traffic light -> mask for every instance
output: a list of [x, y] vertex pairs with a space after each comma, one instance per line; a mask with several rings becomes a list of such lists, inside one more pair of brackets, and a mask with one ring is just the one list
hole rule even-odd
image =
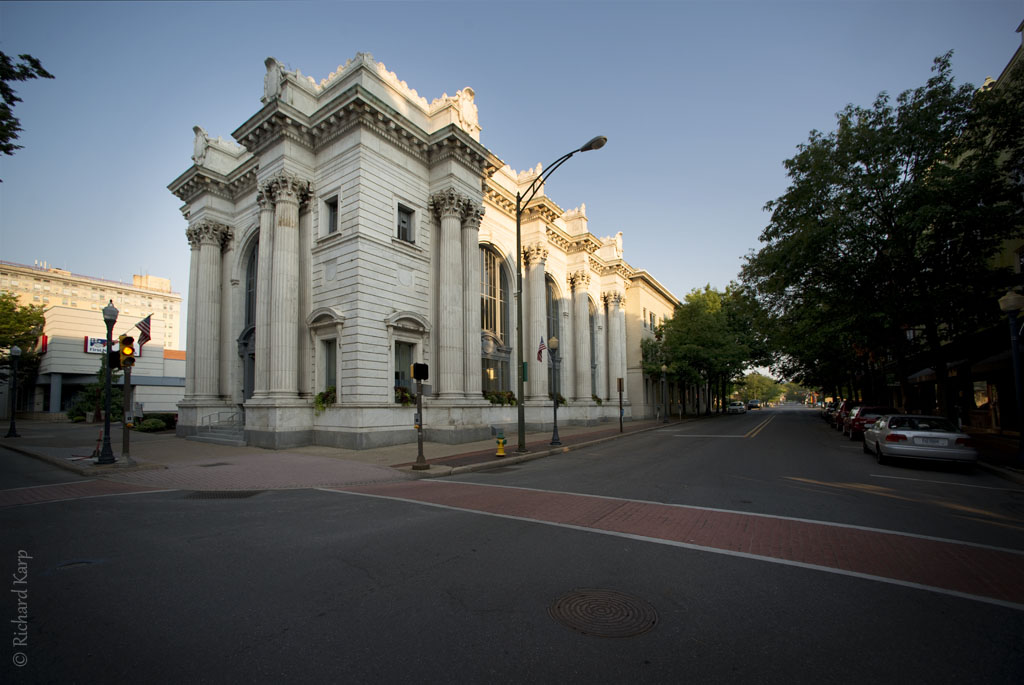
[[132, 336], [122, 335], [119, 338], [119, 361], [122, 368], [133, 366], [135, 362], [134, 338]]

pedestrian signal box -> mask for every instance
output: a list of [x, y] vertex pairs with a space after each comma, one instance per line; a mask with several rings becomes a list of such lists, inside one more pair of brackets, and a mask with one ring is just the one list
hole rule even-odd
[[428, 364], [413, 363], [411, 366], [412, 379], [419, 381], [423, 381], [428, 380]]

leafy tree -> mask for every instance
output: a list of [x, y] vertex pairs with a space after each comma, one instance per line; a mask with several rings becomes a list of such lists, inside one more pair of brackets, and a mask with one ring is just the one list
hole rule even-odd
[[37, 78], [46, 78], [51, 79], [55, 77], [44, 69], [39, 60], [27, 54], [18, 55], [20, 62], [16, 63], [7, 55], [0, 51], [0, 151], [7, 155], [13, 155], [14, 151], [23, 147], [13, 142], [18, 139], [21, 128], [19, 119], [14, 116], [13, 109], [15, 104], [22, 101], [16, 94], [10, 83], [16, 81], [25, 81]]
[[[96, 381], [83, 387], [74, 397], [71, 406], [67, 411], [67, 416], [72, 419], [79, 419], [91, 414], [95, 420], [99, 420], [105, 403], [106, 377], [108, 354], [102, 354], [100, 366], [96, 374]], [[112, 369], [111, 384], [111, 409], [110, 414], [112, 422], [121, 420], [123, 413], [123, 388], [117, 386], [120, 372], [116, 369]]]
[[777, 401], [784, 393], [784, 388], [779, 382], [774, 379], [757, 372], [753, 372], [746, 375], [742, 381], [742, 386], [741, 395], [747, 401], [755, 399], [759, 400], [763, 403]]
[[23, 379], [33, 376], [38, 362], [34, 347], [43, 329], [44, 320], [42, 307], [30, 305], [24, 306], [19, 304], [15, 294], [5, 291], [0, 291], [0, 350], [3, 350], [3, 357], [0, 363], [0, 374], [3, 380], [7, 380], [11, 363], [9, 351], [15, 344], [23, 351], [19, 363], [19, 377]]
[[[902, 379], [907, 377], [906, 361], [916, 354], [927, 354], [943, 388], [946, 370], [943, 345], [994, 320], [994, 298], [1010, 284], [1009, 274], [990, 267], [1004, 240], [1021, 235], [1021, 171], [1022, 149], [1020, 87], [979, 92], [969, 85], [954, 85], [950, 52], [936, 59], [927, 85], [900, 94], [894, 102], [883, 92], [869, 108], [849, 105], [837, 115], [837, 129], [827, 135], [815, 130], [785, 166], [792, 183], [784, 195], [766, 204], [772, 219], [760, 237], [765, 247], [748, 257], [742, 271], [743, 283], [757, 294], [767, 318], [766, 330], [777, 353], [773, 368], [802, 383], [828, 387], [878, 386], [887, 359], [894, 359]], [[948, 409], [949, 398], [940, 396], [940, 404]]]

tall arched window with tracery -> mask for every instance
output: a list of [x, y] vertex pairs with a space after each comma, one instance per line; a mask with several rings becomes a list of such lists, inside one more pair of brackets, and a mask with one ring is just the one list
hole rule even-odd
[[483, 245], [480, 249], [481, 267], [481, 349], [482, 389], [483, 393], [509, 391], [511, 387], [510, 369], [511, 343], [509, 332], [509, 278], [501, 257], [493, 248]]

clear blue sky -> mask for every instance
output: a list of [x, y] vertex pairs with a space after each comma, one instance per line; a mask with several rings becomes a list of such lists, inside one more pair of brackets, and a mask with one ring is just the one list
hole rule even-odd
[[0, 3], [0, 50], [11, 56], [27, 52], [39, 58], [56, 79], [17, 84], [23, 149], [0, 162], [0, 259], [32, 265], [37, 259], [78, 273], [129, 282], [134, 272], [171, 278], [173, 289], [187, 297], [189, 252], [180, 205], [165, 186], [190, 166], [194, 124], [225, 138], [260, 108], [266, 56], [320, 80], [358, 52], [369, 52], [429, 101], [468, 85], [475, 89], [484, 145], [517, 170], [548, 163], [599, 133], [610, 138], [604, 150], [577, 156], [548, 182], [548, 194], [565, 210], [586, 202], [592, 232], [602, 237], [623, 230], [626, 258], [634, 267], [648, 270], [679, 297], [707, 283], [722, 289], [737, 275], [743, 254], [758, 248], [758, 236], [769, 219], [761, 207], [787, 189], [782, 164], [813, 129], [832, 130], [835, 113], [849, 103], [869, 105], [881, 90], [894, 94], [925, 83], [934, 57], [952, 49], [957, 80], [980, 85], [986, 76], [997, 77], [1021, 41], [1015, 30], [1024, 17], [1024, 0], [886, 0], [623, 2], [354, 2]]

